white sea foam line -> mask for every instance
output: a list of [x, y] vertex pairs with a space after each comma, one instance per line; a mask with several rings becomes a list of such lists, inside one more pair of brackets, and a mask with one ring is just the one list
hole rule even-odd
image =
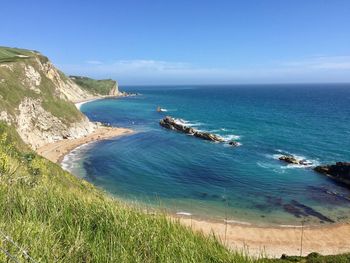
[[192, 122], [182, 119], [174, 119], [175, 123], [181, 125], [193, 127], [191, 126], [198, 126], [203, 125], [203, 123], [197, 122]]
[[79, 150], [86, 147], [86, 148], [91, 145], [97, 142], [98, 141], [93, 141], [80, 145], [72, 150], [63, 157], [61, 164], [61, 166], [64, 170], [69, 171], [73, 168], [75, 161], [80, 159], [82, 159], [77, 157], [78, 153]]
[[222, 135], [216, 134], [219, 136], [225, 140], [225, 141], [238, 140], [241, 138], [239, 135], [232, 134], [226, 135]]
[[75, 104], [76, 108], [80, 110], [82, 105], [83, 105], [90, 102], [102, 99], [104, 98], [94, 98], [92, 99], [76, 103]]
[[177, 212], [176, 215], [182, 215], [187, 216], [191, 216], [192, 214], [188, 212]]

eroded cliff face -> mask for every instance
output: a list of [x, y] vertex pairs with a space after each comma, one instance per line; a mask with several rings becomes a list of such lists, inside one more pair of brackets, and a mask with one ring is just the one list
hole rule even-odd
[[115, 82], [115, 83], [112, 89], [110, 90], [109, 95], [112, 96], [120, 96], [121, 94], [119, 91], [118, 82]]
[[45, 110], [41, 105], [41, 99], [24, 98], [21, 102], [18, 108], [18, 113], [15, 120], [17, 131], [23, 140], [27, 143], [31, 145], [34, 150], [48, 143], [54, 142], [59, 140], [66, 139], [79, 138], [93, 132], [96, 127], [96, 124], [92, 123], [85, 116], [79, 121], [70, 123], [66, 123], [48, 111]]
[[54, 67], [48, 59], [37, 52], [33, 52], [33, 56], [28, 56], [12, 61], [0, 63], [0, 120], [4, 121], [15, 126], [22, 139], [34, 149], [36, 149], [44, 145], [58, 140], [82, 137], [92, 132], [97, 128], [97, 124], [90, 122], [87, 117], [80, 113], [73, 103], [74, 102], [85, 100], [96, 96], [82, 89], [75, 83]]

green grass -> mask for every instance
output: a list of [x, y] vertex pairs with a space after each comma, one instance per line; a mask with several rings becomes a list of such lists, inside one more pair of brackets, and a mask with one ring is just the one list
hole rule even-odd
[[86, 90], [96, 95], [98, 94], [105, 95], [109, 95], [110, 91], [115, 87], [116, 83], [117, 82], [111, 79], [99, 80], [92, 79], [87, 77], [75, 76], [70, 76], [71, 80], [72, 80], [81, 87]]
[[[26, 59], [27, 57], [31, 57], [34, 55], [32, 51], [23, 49], [14, 48], [2, 47], [0, 45], [0, 63], [10, 62], [14, 62], [20, 60]], [[22, 56], [27, 56], [25, 57], [20, 57]]]

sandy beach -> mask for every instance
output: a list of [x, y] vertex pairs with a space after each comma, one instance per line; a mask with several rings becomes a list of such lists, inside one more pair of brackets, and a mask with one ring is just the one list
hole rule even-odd
[[306, 255], [312, 252], [317, 252], [324, 255], [344, 253], [350, 251], [350, 224], [337, 224], [325, 226], [306, 226], [302, 228], [301, 226], [289, 227], [262, 227], [251, 225], [247, 225], [232, 223], [227, 224], [218, 222], [211, 222], [192, 219], [189, 217], [172, 217], [181, 223], [192, 228], [193, 230], [202, 232], [208, 235], [214, 234], [221, 240], [223, 244], [233, 250], [237, 250], [246, 252], [253, 256], [262, 256], [275, 257], [279, 258], [282, 254], [293, 255], [300, 255], [302, 246], [302, 255]]
[[100, 127], [90, 134], [84, 137], [76, 139], [69, 139], [58, 141], [53, 143], [47, 144], [37, 149], [37, 153], [53, 162], [58, 163], [62, 161], [63, 157], [71, 151], [79, 146], [90, 142], [108, 139], [111, 138], [130, 134], [134, 131], [124, 128], [104, 127]]

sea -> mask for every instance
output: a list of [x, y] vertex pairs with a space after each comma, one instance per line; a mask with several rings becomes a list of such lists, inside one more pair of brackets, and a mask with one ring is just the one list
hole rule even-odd
[[[65, 156], [62, 164], [64, 168], [118, 198], [149, 208], [158, 208], [170, 214], [206, 220], [261, 225], [298, 226], [302, 224], [316, 225], [346, 222], [350, 217], [350, 189], [326, 176], [315, 172], [312, 167], [322, 164], [330, 164], [340, 161], [350, 161], [350, 84], [301, 84], [275, 85], [219, 85], [197, 86], [193, 85], [171, 86], [126, 86], [119, 89], [138, 94], [128, 97], [97, 100], [81, 105], [81, 110], [91, 120], [117, 127], [126, 127], [135, 130], [133, 134], [81, 146]], [[158, 122], [166, 116], [174, 117], [183, 124], [201, 131], [206, 131], [224, 138], [225, 142], [215, 143], [161, 127]], [[292, 155], [301, 160], [307, 160], [308, 165], [294, 165], [285, 163], [277, 159], [283, 155]], [[232, 140], [239, 142], [239, 146], [233, 147], [227, 143]], [[157, 107], [163, 108], [161, 112], [157, 112]]]

